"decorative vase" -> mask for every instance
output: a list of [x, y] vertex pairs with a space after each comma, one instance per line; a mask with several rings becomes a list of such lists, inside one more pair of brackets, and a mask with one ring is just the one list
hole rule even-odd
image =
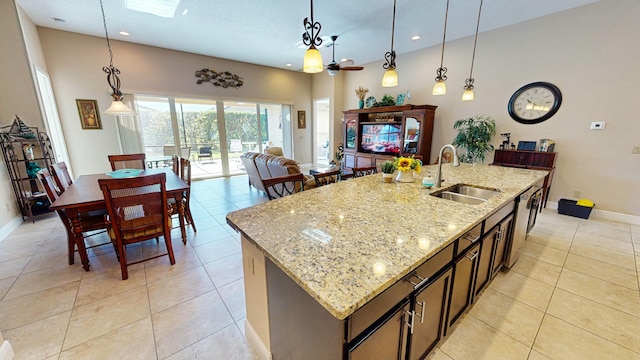
[[414, 173], [413, 169], [408, 171], [398, 171], [398, 173], [396, 179], [397, 182], [403, 182], [407, 183], [414, 182], [415, 180]]
[[382, 176], [383, 182], [388, 183], [392, 183], [393, 181], [394, 175], [393, 173], [389, 174], [387, 173], [383, 173]]
[[359, 100], [358, 107], [359, 105], [359, 109], [363, 109], [364, 107], [364, 102], [365, 104], [364, 100]]

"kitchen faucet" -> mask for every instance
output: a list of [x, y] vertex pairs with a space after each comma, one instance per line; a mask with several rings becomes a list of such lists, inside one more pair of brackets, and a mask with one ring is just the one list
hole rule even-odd
[[444, 151], [447, 147], [451, 149], [453, 153], [453, 166], [456, 167], [460, 165], [458, 155], [457, 155], [455, 147], [451, 144], [446, 144], [440, 149], [438, 161], [439, 165], [438, 166], [438, 170], [436, 178], [434, 183], [434, 187], [441, 187], [442, 179], [442, 173], [443, 153]]

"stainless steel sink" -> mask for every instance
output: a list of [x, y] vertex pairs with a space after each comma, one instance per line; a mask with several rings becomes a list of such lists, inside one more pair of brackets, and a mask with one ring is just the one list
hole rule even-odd
[[457, 184], [430, 194], [433, 196], [466, 204], [473, 205], [477, 205], [485, 202], [500, 192], [498, 189], [480, 187], [464, 184]]

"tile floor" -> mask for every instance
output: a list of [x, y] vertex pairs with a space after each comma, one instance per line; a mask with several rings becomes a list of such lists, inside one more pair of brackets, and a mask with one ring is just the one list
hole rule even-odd
[[[243, 335], [245, 314], [239, 236], [224, 223], [227, 212], [267, 200], [254, 190], [248, 190], [246, 176], [193, 182], [192, 209], [198, 229], [197, 234], [190, 231], [187, 246], [181, 244], [179, 231], [174, 230], [173, 240], [177, 263], [172, 267], [164, 257], [130, 267], [130, 279], [123, 282], [111, 245], [90, 249], [91, 272], [83, 272], [77, 255], [75, 266], [66, 265], [66, 235], [56, 215], [22, 225], [0, 244], [0, 331], [11, 343], [18, 359], [254, 359]], [[545, 210], [527, 241], [521, 258], [510, 272], [499, 274], [472, 309], [461, 320], [447, 339], [435, 350], [429, 359], [640, 359], [640, 297], [639, 292], [640, 226], [591, 219], [587, 221]], [[131, 257], [153, 252], [157, 244], [153, 241], [130, 249]]]

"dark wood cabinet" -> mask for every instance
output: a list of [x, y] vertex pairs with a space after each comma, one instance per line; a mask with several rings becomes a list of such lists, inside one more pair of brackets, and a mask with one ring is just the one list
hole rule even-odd
[[476, 266], [480, 250], [480, 243], [476, 243], [461, 254], [461, 255], [454, 263], [453, 281], [448, 319], [448, 327], [453, 326], [458, 319], [467, 309], [471, 305], [473, 290], [473, 282], [475, 278]]
[[484, 289], [503, 267], [504, 263], [505, 253], [507, 244], [510, 240], [513, 215], [511, 214], [483, 236], [481, 243], [480, 253], [478, 263], [478, 268], [474, 288], [474, 300]]
[[542, 198], [542, 206], [540, 206], [540, 212], [546, 205], [555, 169], [555, 165], [557, 156], [556, 152], [521, 151], [518, 150], [495, 150], [493, 165], [497, 165], [511, 167], [517, 167], [538, 170], [545, 170], [550, 173], [544, 179]]
[[344, 111], [344, 132], [343, 136], [344, 152], [344, 166], [348, 168], [355, 167], [362, 167], [374, 165], [378, 166], [383, 162], [396, 156], [413, 156], [429, 164], [435, 111], [436, 106], [426, 105], [403, 105], [399, 106], [378, 107], [367, 109], [348, 110]]

